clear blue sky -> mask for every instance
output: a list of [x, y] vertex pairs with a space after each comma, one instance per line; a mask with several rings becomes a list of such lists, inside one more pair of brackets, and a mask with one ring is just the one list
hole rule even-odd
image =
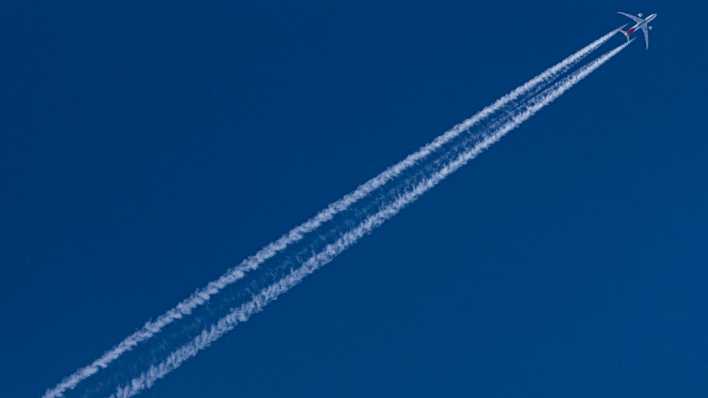
[[35, 397], [80, 365], [84, 365], [146, 321], [332, 201], [509, 90], [624, 21], [615, 11], [658, 12], [649, 52], [636, 43], [558, 101], [280, 301], [156, 386], [145, 397], [481, 396], [488, 397], [706, 396], [708, 389], [706, 229], [708, 218], [706, 107], [708, 52], [703, 24], [707, 6], [694, 2], [667, 1], [503, 2], [378, 2], [214, 1], [203, 3], [7, 0], [0, 7], [2, 37], [0, 151], [0, 397]]

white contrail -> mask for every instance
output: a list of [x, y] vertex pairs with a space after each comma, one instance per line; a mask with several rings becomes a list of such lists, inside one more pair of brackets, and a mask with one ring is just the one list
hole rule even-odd
[[527, 102], [511, 118], [508, 122], [500, 126], [498, 130], [485, 133], [483, 140], [444, 166], [431, 176], [397, 198], [390, 204], [367, 218], [355, 228], [345, 233], [336, 241], [330, 244], [282, 279], [261, 291], [248, 302], [238, 307], [209, 328], [204, 330], [195, 338], [172, 353], [164, 360], [148, 369], [125, 385], [118, 388], [109, 398], [129, 398], [152, 386], [156, 381], [178, 368], [182, 363], [194, 356], [253, 315], [303, 280], [308, 275], [325, 265], [364, 236], [375, 229], [443, 180], [528, 119], [567, 91], [625, 48], [631, 42], [627, 42], [596, 59]]
[[91, 376], [117, 359], [122, 355], [156, 334], [163, 328], [189, 314], [227, 286], [242, 278], [247, 272], [256, 269], [261, 264], [321, 225], [402, 173], [483, 119], [509, 103], [519, 98], [541, 84], [555, 80], [560, 74], [564, 73], [615, 35], [619, 29], [615, 29], [603, 36], [499, 99], [473, 116], [449, 130], [404, 159], [358, 187], [352, 192], [332, 203], [316, 215], [258, 251], [255, 255], [249, 257], [217, 279], [209, 283], [154, 320], [149, 321], [142, 327], [88, 365], [79, 369], [62, 380], [59, 384], [45, 392], [42, 398], [59, 398], [67, 391], [74, 388], [83, 380]]

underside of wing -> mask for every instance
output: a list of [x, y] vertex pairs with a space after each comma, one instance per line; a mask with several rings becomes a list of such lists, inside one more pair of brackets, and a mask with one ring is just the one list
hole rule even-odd
[[649, 30], [647, 26], [645, 24], [642, 28], [642, 29], [644, 36], [645, 41], [646, 49], [649, 49]]
[[639, 23], [642, 22], [642, 19], [638, 17], [631, 14], [625, 13], [620, 11], [620, 12], [617, 13], [633, 20], [635, 23]]

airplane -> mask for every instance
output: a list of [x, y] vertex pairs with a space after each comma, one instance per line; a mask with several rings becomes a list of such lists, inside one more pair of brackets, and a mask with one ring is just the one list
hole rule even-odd
[[644, 18], [640, 12], [637, 16], [622, 12], [618, 12], [618, 14], [622, 15], [634, 21], [635, 23], [633, 26], [626, 30], [620, 30], [625, 36], [628, 41], [630, 40], [632, 34], [640, 29], [641, 29], [644, 35], [645, 42], [647, 51], [649, 47], [649, 31], [653, 28], [648, 24], [651, 22], [657, 17], [657, 13], [654, 13]]

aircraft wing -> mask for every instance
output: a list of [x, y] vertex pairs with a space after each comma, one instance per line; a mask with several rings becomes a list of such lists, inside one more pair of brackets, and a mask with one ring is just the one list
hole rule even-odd
[[620, 12], [617, 13], [633, 20], [635, 23], [639, 23], [643, 21], [642, 19], [638, 17], [631, 14], [625, 13], [620, 11]]
[[644, 36], [646, 48], [648, 51], [649, 47], [649, 32], [648, 25], [647, 27], [646, 24], [642, 27], [642, 29]]

